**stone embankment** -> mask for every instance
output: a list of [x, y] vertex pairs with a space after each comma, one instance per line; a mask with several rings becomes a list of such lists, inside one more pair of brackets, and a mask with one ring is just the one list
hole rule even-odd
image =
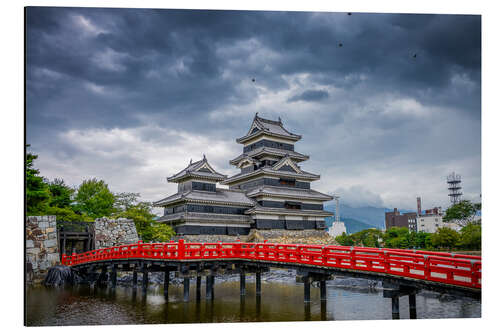
[[267, 242], [291, 244], [316, 244], [339, 245], [332, 236], [329, 235], [326, 231], [320, 230], [258, 230], [254, 229], [247, 235], [234, 236], [224, 235], [178, 235], [173, 238], [174, 242], [180, 239], [183, 239], [187, 242], [199, 242], [203, 243], [218, 242], [235, 242], [239, 240], [243, 242], [263, 242], [265, 239]]
[[28, 283], [38, 283], [42, 281], [51, 266], [57, 265], [60, 261], [59, 246], [57, 237], [56, 216], [29, 216], [26, 220], [26, 279]]
[[106, 218], [99, 218], [95, 220], [95, 248], [97, 249], [127, 244], [137, 243], [139, 239], [137, 231], [133, 220], [129, 219], [121, 218], [115, 220]]

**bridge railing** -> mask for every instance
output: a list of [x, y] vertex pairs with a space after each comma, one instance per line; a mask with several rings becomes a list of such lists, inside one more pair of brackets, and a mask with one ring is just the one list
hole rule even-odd
[[189, 243], [179, 240], [178, 242], [162, 243], [142, 243], [130, 244], [95, 250], [69, 256], [63, 255], [62, 264], [71, 266], [91, 262], [107, 260], [132, 259], [191, 260], [241, 259], [301, 264], [373, 272], [475, 288], [481, 288], [481, 257], [438, 252], [400, 249], [388, 249], [327, 245], [282, 244], [272, 243], [247, 243], [243, 242], [225, 243], [221, 242], [209, 243]]

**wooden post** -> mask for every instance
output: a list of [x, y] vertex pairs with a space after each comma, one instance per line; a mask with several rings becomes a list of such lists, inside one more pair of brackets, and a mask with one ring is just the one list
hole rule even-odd
[[256, 272], [256, 295], [261, 295], [261, 274], [260, 270]]
[[213, 288], [211, 276], [206, 275], [206, 299], [212, 299], [213, 292]]
[[244, 296], [246, 292], [245, 277], [245, 273], [243, 269], [240, 272], [240, 295]]
[[149, 279], [147, 266], [148, 265], [144, 264], [142, 270], [143, 277], [142, 282], [142, 288], [144, 292], [147, 290]]
[[201, 297], [201, 276], [198, 275], [196, 278], [196, 300], [199, 301]]
[[416, 295], [415, 293], [411, 293], [408, 295], [409, 299], [409, 305], [410, 319], [417, 319], [416, 302]]
[[189, 277], [184, 277], [183, 283], [184, 289], [184, 302], [188, 302], [189, 300], [189, 285], [190, 281]]
[[117, 280], [117, 268], [115, 264], [112, 265], [111, 280], [111, 284], [112, 288], [116, 288]]
[[61, 232], [62, 236], [63, 234], [63, 239], [62, 254], [66, 254], [66, 236], [64, 232]]
[[392, 301], [392, 319], [400, 319], [399, 306], [399, 296], [393, 296], [391, 297]]
[[170, 272], [166, 266], [164, 274], [164, 296], [167, 301], [168, 301], [169, 290], [170, 276]]
[[326, 281], [322, 279], [320, 282], [320, 300], [322, 301], [326, 301], [327, 299], [326, 285]]
[[133, 287], [134, 289], [137, 288], [138, 275], [137, 272], [136, 267], [134, 267], [133, 274]]
[[212, 301], [214, 298], [214, 291], [215, 279], [215, 275], [212, 275], [210, 276], [211, 280], [211, 291], [212, 289], [211, 296]]
[[304, 284], [304, 302], [308, 303], [309, 301], [310, 303], [310, 277], [309, 275], [305, 275], [303, 278]]
[[326, 300], [322, 300], [321, 303], [321, 320], [323, 321], [327, 320], [327, 309], [326, 311], [327, 307], [327, 303]]

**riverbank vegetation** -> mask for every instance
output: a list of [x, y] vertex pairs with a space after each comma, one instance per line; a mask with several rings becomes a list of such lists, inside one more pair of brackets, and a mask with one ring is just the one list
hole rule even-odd
[[57, 178], [51, 181], [41, 176], [39, 170], [34, 167], [34, 163], [38, 156], [28, 152], [26, 156], [26, 209], [27, 215], [55, 215], [58, 221], [81, 221], [92, 222], [97, 218], [103, 217], [132, 219], [136, 226], [139, 237], [146, 242], [152, 241], [165, 242], [176, 234], [170, 226], [156, 222], [154, 218], [152, 203], [139, 200], [141, 194], [124, 192], [120, 193], [114, 193], [109, 190], [108, 186], [104, 181], [94, 178], [85, 180], [77, 187], [72, 187], [66, 184], [63, 179]]
[[436, 233], [416, 232], [410, 232], [407, 228], [393, 227], [386, 231], [382, 231], [377, 229], [368, 229], [349, 235], [343, 234], [335, 238], [340, 245], [351, 246], [378, 247], [412, 249], [437, 250], [481, 250], [481, 224], [470, 223], [458, 232], [449, 228], [439, 228]]

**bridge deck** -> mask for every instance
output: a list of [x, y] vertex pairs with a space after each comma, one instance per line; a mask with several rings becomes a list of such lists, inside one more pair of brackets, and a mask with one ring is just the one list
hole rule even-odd
[[322, 274], [346, 275], [388, 281], [402, 281], [406, 284], [429, 289], [447, 289], [480, 295], [481, 287], [481, 257], [448, 253], [395, 249], [385, 249], [356, 247], [291, 244], [257, 243], [185, 243], [180, 239], [178, 242], [148, 244], [144, 243], [131, 244], [90, 251], [63, 257], [62, 264], [82, 268], [92, 265], [119, 264], [129, 263], [134, 261], [147, 262], [159, 267], [170, 266], [179, 267], [190, 263], [199, 265], [201, 263], [228, 262], [261, 267], [278, 267], [289, 268]]

